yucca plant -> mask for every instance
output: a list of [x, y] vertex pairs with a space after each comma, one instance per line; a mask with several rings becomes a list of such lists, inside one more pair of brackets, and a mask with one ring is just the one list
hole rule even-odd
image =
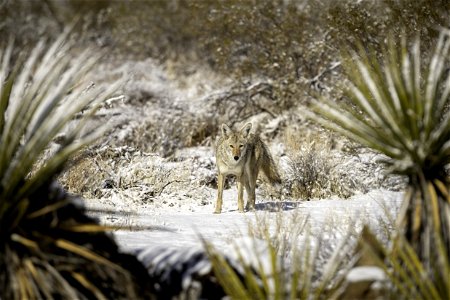
[[392, 284], [390, 289], [385, 290], [385, 298], [392, 299], [448, 299], [448, 294], [443, 293], [442, 286], [447, 283], [438, 281], [433, 275], [426, 272], [424, 265], [410, 244], [403, 235], [395, 235], [391, 237], [391, 245], [385, 245], [378, 240], [368, 227], [365, 227], [362, 232], [360, 241], [362, 246], [361, 251], [371, 262], [382, 268]]
[[[56, 184], [55, 177], [74, 153], [98, 137], [99, 131], [81, 134], [83, 126], [102, 101], [116, 90], [121, 83], [117, 82], [106, 89], [87, 88], [87, 83], [83, 81], [83, 77], [99, 59], [99, 55], [87, 50], [75, 57], [70, 54], [71, 45], [68, 31], [47, 47], [43, 41], [29, 51], [23, 50], [17, 54], [11, 41], [0, 54], [0, 290], [0, 299], [41, 299], [134, 298], [150, 296], [146, 288], [147, 273], [134, 257], [120, 253], [114, 241], [95, 220], [86, 216], [82, 207]], [[57, 151], [42, 164], [37, 165], [57, 134], [77, 116], [79, 122], [68, 130]]]
[[429, 276], [435, 284], [439, 295], [444, 299], [450, 299], [449, 289], [450, 223], [450, 183], [446, 168], [450, 160], [450, 117], [449, 104], [450, 87], [449, 58], [450, 38], [448, 32], [442, 32], [432, 56], [426, 64], [422, 64], [422, 60], [419, 41], [415, 41], [410, 48], [404, 38], [397, 45], [391, 37], [385, 52], [378, 56], [374, 53], [361, 47], [356, 51], [348, 53], [344, 63], [349, 79], [348, 86], [345, 90], [350, 105], [340, 104], [324, 99], [314, 105], [310, 116], [321, 124], [384, 154], [388, 157], [386, 161], [392, 173], [407, 176], [408, 180], [403, 207], [398, 217], [398, 224], [401, 234], [414, 251], [423, 266], [421, 276]]

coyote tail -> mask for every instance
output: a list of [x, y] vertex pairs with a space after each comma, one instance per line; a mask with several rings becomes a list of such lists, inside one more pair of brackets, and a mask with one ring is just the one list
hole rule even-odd
[[267, 147], [263, 142], [262, 145], [262, 162], [261, 169], [271, 184], [275, 184], [278, 185], [282, 183], [278, 170], [274, 161]]

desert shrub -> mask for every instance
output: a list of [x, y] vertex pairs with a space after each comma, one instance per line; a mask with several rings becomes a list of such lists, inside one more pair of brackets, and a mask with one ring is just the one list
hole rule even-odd
[[403, 186], [403, 182], [397, 177], [388, 177], [385, 168], [380, 162], [383, 157], [365, 148], [361, 148], [347, 140], [339, 137], [330, 132], [321, 130], [309, 124], [307, 127], [300, 126], [299, 128], [292, 126], [287, 129], [284, 137], [286, 148], [285, 170], [284, 196], [305, 200], [326, 198], [336, 196], [344, 199], [359, 193], [365, 193], [373, 189], [383, 188], [397, 190]]
[[114, 146], [121, 146], [125, 144], [145, 152], [153, 152], [157, 153], [163, 157], [173, 157], [176, 151], [185, 147], [190, 147], [202, 145], [211, 145], [211, 137], [215, 136], [219, 127], [216, 120], [207, 116], [197, 115], [181, 110], [167, 110], [161, 109], [167, 113], [159, 114], [155, 114], [138, 122], [132, 123], [126, 135], [117, 145], [113, 142], [110, 144]]
[[341, 44], [346, 43], [354, 45], [359, 41], [368, 47], [374, 48], [381, 53], [386, 37], [389, 35], [396, 37], [404, 35], [412, 38], [419, 37], [422, 42], [422, 55], [430, 55], [428, 51], [439, 34], [439, 29], [448, 26], [448, 20], [450, 16], [450, 8], [447, 1], [443, 0], [434, 1], [430, 0], [411, 1], [403, 0], [387, 0], [383, 1], [341, 1], [333, 3], [328, 7], [328, 18], [331, 30], [330, 35]]
[[348, 191], [343, 190], [343, 185], [332, 180], [333, 172], [337, 163], [337, 157], [333, 157], [331, 153], [331, 148], [329, 142], [322, 140], [320, 145], [316, 145], [319, 139], [315, 140], [310, 136], [306, 138], [295, 138], [288, 132], [287, 142], [290, 150], [289, 161], [288, 177], [287, 184], [292, 197], [296, 198], [309, 200], [313, 198], [323, 198], [335, 194], [349, 197]]
[[[253, 82], [257, 77], [273, 87], [272, 98], [280, 108], [289, 108], [296, 103], [304, 91], [318, 74], [327, 75], [323, 71], [328, 68], [333, 60], [325, 41], [324, 27], [319, 25], [323, 18], [311, 5], [298, 5], [294, 2], [278, 1], [258, 1], [254, 3], [240, 0], [223, 2], [209, 1], [141, 1], [132, 3], [95, 1], [88, 2], [73, 0], [62, 3], [55, 1], [46, 1], [44, 7], [34, 11], [23, 0], [15, 4], [8, 2], [3, 8], [6, 25], [2, 28], [4, 33], [15, 32], [16, 28], [29, 32], [28, 26], [15, 20], [13, 12], [24, 7], [24, 13], [40, 21], [39, 29], [44, 33], [48, 26], [58, 27], [58, 24], [68, 23], [70, 12], [74, 15], [78, 12], [83, 12], [83, 17], [76, 28], [80, 36], [80, 41], [98, 43], [108, 48], [110, 57], [116, 57], [140, 59], [151, 57], [164, 61], [188, 56], [187, 61], [202, 61], [208, 63], [215, 70], [238, 77], [240, 81]], [[318, 76], [322, 79], [327, 76]]]
[[[95, 43], [107, 48], [110, 58], [139, 60], [151, 57], [163, 62], [170, 61], [182, 61], [188, 64], [199, 62], [208, 64], [214, 70], [236, 79], [235, 89], [221, 98], [217, 98], [219, 107], [233, 107], [238, 115], [228, 112], [227, 118], [234, 121], [265, 110], [273, 115], [316, 97], [316, 92], [329, 93], [338, 101], [342, 96], [339, 89], [335, 89], [336, 82], [343, 78], [338, 55], [343, 46], [362, 40], [367, 46], [379, 49], [388, 34], [388, 29], [394, 35], [404, 32], [422, 38], [423, 49], [429, 49], [429, 43], [437, 33], [436, 28], [448, 25], [449, 9], [445, 0], [423, 0], [414, 2], [402, 0], [370, 1], [255, 1], [238, 0], [228, 1], [135, 1], [130, 3], [121, 1], [87, 1], [71, 0], [62, 2], [49, 0], [39, 7], [29, 1], [7, 1], [0, 8], [0, 14], [4, 16], [0, 32], [6, 34], [13, 32], [26, 39], [36, 38], [30, 33], [38, 30], [39, 35], [52, 34], [62, 25], [71, 21], [71, 16], [81, 13], [81, 19], [76, 27], [81, 43]], [[269, 88], [246, 90], [259, 82]], [[22, 22], [28, 18], [34, 22]]]
[[[16, 45], [21, 46], [35, 42], [40, 39], [58, 35], [61, 29], [56, 21], [51, 19], [45, 4], [32, 1], [3, 1], [0, 5], [0, 31], [2, 36], [10, 36], [14, 33]], [[6, 43], [8, 39], [2, 39], [1, 44]]]
[[[64, 28], [78, 20], [77, 24], [72, 32], [72, 34], [77, 36], [78, 41], [77, 46], [82, 49], [89, 45], [95, 44], [95, 46], [106, 46], [108, 39], [108, 32], [102, 33], [93, 29], [102, 27], [106, 27], [107, 20], [102, 17], [108, 6], [108, 2], [99, 0], [87, 1], [80, 0], [60, 1], [49, 0], [39, 1], [17, 0], [18, 1], [6, 0], [0, 3], [0, 34], [3, 36], [14, 36], [17, 49], [21, 48], [28, 45], [32, 45], [42, 39], [56, 38]], [[1, 40], [0, 44], [6, 42], [6, 40]]]
[[68, 192], [82, 196], [86, 198], [92, 198], [95, 194], [95, 190], [99, 188], [104, 180], [108, 178], [107, 173], [99, 166], [98, 162], [91, 158], [86, 149], [85, 151], [75, 157], [68, 163], [68, 167], [64, 173], [60, 176], [59, 181]]
[[127, 190], [131, 192], [135, 187], [139, 189], [140, 195], [136, 197], [136, 201], [144, 202], [149, 201], [163, 192], [169, 191], [188, 183], [185, 179], [189, 177], [191, 171], [184, 165], [171, 164], [155, 154], [149, 154], [128, 146], [117, 147], [105, 146], [100, 148], [96, 147], [87, 150], [78, 157], [74, 159], [67, 170], [59, 179], [62, 185], [71, 192], [79, 194], [87, 198], [100, 198], [106, 196], [111, 189], [122, 191]]
[[[119, 2], [70, 0], [63, 2], [48, 0], [41, 5], [28, 1], [5, 1], [0, 8], [2, 19], [0, 30], [5, 34], [16, 32], [20, 38], [35, 39], [42, 35], [56, 34], [60, 27], [71, 22], [74, 15], [79, 13], [82, 17], [77, 29], [84, 40], [103, 44], [110, 48], [110, 53], [141, 59], [151, 57], [163, 60], [186, 55], [192, 59], [199, 59], [209, 63], [217, 70], [236, 75], [269, 78], [287, 86], [303, 78], [311, 80], [334, 62], [341, 46], [361, 39], [367, 45], [380, 46], [390, 31], [395, 35], [405, 32], [411, 36], [420, 36], [425, 46], [437, 36], [437, 28], [446, 26], [450, 11], [446, 1], [421, 0], [412, 2], [407, 0], [363, 1], [309, 1], [305, 2], [276, 0], [252, 1], [239, 0], [227, 1], [151, 1]], [[285, 89], [286, 97], [294, 86]], [[36, 36], [36, 28], [40, 34]]]

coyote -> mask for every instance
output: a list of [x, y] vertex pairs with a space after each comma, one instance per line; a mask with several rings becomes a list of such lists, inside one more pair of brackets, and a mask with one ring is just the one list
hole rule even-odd
[[216, 153], [216, 162], [218, 170], [218, 193], [216, 207], [214, 213], [221, 214], [222, 206], [222, 200], [225, 177], [228, 175], [236, 175], [238, 191], [238, 211], [244, 212], [243, 188], [245, 187], [248, 199], [246, 207], [246, 211], [255, 209], [255, 194], [256, 182], [259, 171], [262, 170], [268, 180], [272, 183], [280, 184], [281, 180], [273, 159], [269, 152], [268, 148], [260, 138], [260, 137], [250, 132], [252, 124], [248, 123], [237, 132], [232, 130], [224, 123], [221, 129], [222, 133], [216, 145], [215, 151]]

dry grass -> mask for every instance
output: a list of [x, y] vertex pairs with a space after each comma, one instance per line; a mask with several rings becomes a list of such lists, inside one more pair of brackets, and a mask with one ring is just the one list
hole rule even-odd
[[396, 190], [403, 186], [404, 182], [397, 177], [387, 177], [387, 173], [379, 161], [382, 157], [376, 153], [329, 132], [315, 128], [310, 128], [293, 126], [286, 129], [284, 136], [287, 158], [284, 188], [284, 197], [304, 200], [329, 198], [335, 196], [342, 198], [347, 198], [355, 194], [367, 192], [372, 189], [383, 188]]
[[122, 143], [146, 152], [155, 152], [159, 154], [163, 157], [168, 157], [173, 156], [178, 149], [195, 146], [210, 144], [211, 138], [216, 133], [218, 126], [212, 118], [204, 118], [200, 115], [195, 116], [189, 113], [179, 110], [163, 111], [163, 113], [145, 120], [141, 120], [139, 124], [132, 128], [126, 138]]
[[94, 149], [88, 150], [81, 156], [73, 160], [71, 165], [68, 170], [58, 179], [68, 191], [81, 195], [86, 198], [101, 198], [109, 189], [130, 190], [137, 187], [143, 187], [142, 189], [148, 195], [143, 199], [159, 195], [168, 188], [172, 189], [180, 186], [183, 182], [183, 178], [189, 178], [190, 170], [186, 168], [166, 162], [159, 156], [146, 153], [130, 147], [125, 147], [113, 148], [108, 146], [98, 149]]
[[352, 192], [348, 188], [341, 180], [340, 167], [344, 162], [343, 157], [334, 150], [334, 143], [333, 139], [323, 133], [309, 131], [302, 135], [296, 130], [288, 129], [285, 134], [285, 138], [289, 161], [288, 167], [286, 184], [290, 192], [289, 196], [294, 198], [307, 200], [315, 198], [326, 198], [334, 195], [345, 198], [351, 196]]

